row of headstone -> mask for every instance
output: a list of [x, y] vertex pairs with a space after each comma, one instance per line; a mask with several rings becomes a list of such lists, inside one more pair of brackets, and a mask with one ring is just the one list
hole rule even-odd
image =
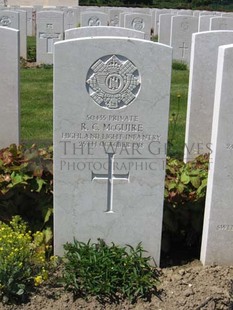
[[222, 265], [232, 265], [233, 250], [232, 248], [233, 214], [231, 208], [231, 189], [233, 185], [232, 168], [232, 158], [233, 144], [231, 140], [232, 124], [232, 110], [233, 94], [232, 90], [233, 76], [233, 31], [207, 31], [193, 34], [192, 39], [191, 61], [190, 66], [189, 84], [184, 155], [184, 162], [192, 160], [201, 154], [209, 153], [210, 155], [206, 202], [202, 241], [201, 260], [204, 264], [209, 264], [216, 263]]
[[[88, 37], [63, 41], [55, 44], [54, 107], [54, 152], [55, 250], [57, 254], [62, 254], [62, 245], [76, 237], [83, 241], [94, 240], [101, 238], [110, 243], [135, 245], [140, 242], [159, 265], [162, 222], [163, 196], [167, 135], [170, 91], [172, 49], [167, 46], [140, 39], [141, 33], [126, 29], [124, 31], [132, 31], [130, 39], [120, 37], [121, 31], [114, 37], [99, 37], [83, 32], [82, 36], [88, 35]], [[233, 77], [233, 31], [214, 31], [194, 34], [191, 55], [190, 78], [186, 139], [194, 130], [201, 130], [192, 140], [186, 142], [186, 161], [203, 152], [210, 151], [211, 158], [208, 183], [201, 255], [202, 264], [232, 264], [232, 246], [233, 216], [231, 208], [231, 192], [226, 192], [233, 186], [232, 165], [233, 144], [231, 140], [232, 127]], [[7, 73], [7, 80], [3, 74], [0, 85], [0, 98], [5, 98], [0, 107], [2, 116], [0, 124], [1, 133], [0, 146], [5, 147], [12, 143], [19, 143], [19, 31], [0, 26], [0, 54], [2, 59], [1, 70]], [[41, 29], [42, 36], [47, 30]]]
[[201, 154], [211, 153], [211, 135], [213, 114], [217, 64], [218, 52], [218, 46], [233, 43], [233, 31], [213, 31], [209, 32], [201, 32], [193, 35], [190, 67], [187, 113], [185, 136], [184, 161], [186, 162], [193, 159]]
[[220, 46], [218, 50], [218, 59], [216, 71], [216, 81], [214, 102], [212, 128], [211, 142], [212, 148], [212, 162], [209, 169], [203, 231], [201, 254], [201, 261], [205, 264], [209, 264], [232, 265], [233, 261], [233, 244], [232, 240], [233, 226], [232, 198], [233, 178], [233, 144], [232, 140], [233, 124], [232, 120], [233, 112], [233, 59], [233, 44], [230, 45]]
[[108, 36], [127, 37], [134, 38], [145, 39], [145, 33], [140, 31], [119, 27], [113, 27], [111, 26], [107, 27], [101, 26], [98, 26], [94, 27], [83, 27], [71, 29], [65, 31], [65, 40], [72, 39], [85, 37], [102, 36]]
[[[106, 26], [109, 24], [112, 26], [118, 26], [144, 32], [145, 34], [144, 39], [150, 39], [152, 31], [159, 31], [159, 42], [173, 47], [173, 59], [184, 62], [189, 65], [190, 60], [191, 42], [192, 34], [206, 28], [208, 21], [213, 29], [220, 29], [224, 27], [228, 29], [233, 29], [233, 18], [229, 14], [222, 17], [214, 17], [211, 15], [200, 15], [200, 17], [194, 16], [193, 11], [184, 10], [177, 11], [165, 10], [143, 10], [144, 13], [136, 13], [132, 10], [109, 9], [104, 8], [100, 11], [96, 11], [86, 8], [80, 13], [81, 9], [77, 8], [58, 7], [59, 11], [54, 11], [52, 7], [47, 7], [45, 11], [38, 11], [37, 14], [29, 7], [15, 7], [14, 9], [19, 13], [18, 17], [14, 12], [7, 10], [3, 10], [0, 25], [10, 27], [20, 30], [20, 56], [26, 59], [27, 55], [26, 35], [33, 35], [35, 32], [35, 27], [37, 27], [37, 63], [52, 63], [52, 57], [53, 43], [64, 38], [64, 31], [79, 26]], [[43, 30], [41, 35], [38, 28]], [[54, 23], [50, 23], [51, 19]]]
[[189, 65], [190, 61], [191, 43], [193, 33], [205, 31], [224, 30], [233, 30], [233, 17], [214, 17], [214, 15], [202, 15], [198, 17], [192, 16], [183, 15], [161, 14], [159, 17], [159, 27], [158, 42], [169, 45], [173, 47], [173, 58], [176, 60], [181, 61]]

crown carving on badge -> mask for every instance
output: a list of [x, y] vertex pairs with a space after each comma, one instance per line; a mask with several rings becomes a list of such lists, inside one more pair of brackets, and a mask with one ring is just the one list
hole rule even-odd
[[106, 71], [109, 72], [119, 72], [122, 65], [122, 64], [118, 58], [114, 55], [107, 61], [106, 66]]

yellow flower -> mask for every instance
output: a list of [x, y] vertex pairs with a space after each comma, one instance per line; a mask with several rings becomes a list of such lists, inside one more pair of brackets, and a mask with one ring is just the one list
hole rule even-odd
[[43, 279], [41, 275], [39, 275], [34, 278], [34, 282], [35, 286], [39, 286], [43, 281]]

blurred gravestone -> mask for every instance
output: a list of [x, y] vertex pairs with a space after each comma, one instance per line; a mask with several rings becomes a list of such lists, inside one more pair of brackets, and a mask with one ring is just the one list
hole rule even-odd
[[19, 105], [19, 30], [11, 29], [7, 27], [0, 27], [0, 59], [1, 57], [0, 72], [2, 73], [0, 76], [0, 148], [8, 147], [11, 143], [19, 144], [20, 134], [19, 130], [20, 126]]
[[233, 124], [232, 120], [233, 112], [233, 60], [233, 44], [219, 47], [217, 73], [213, 119], [212, 136], [211, 140], [213, 148], [213, 155], [212, 153], [213, 162], [210, 166], [208, 178], [206, 202], [202, 242], [201, 256], [201, 260], [204, 265], [210, 264], [227, 265], [231, 266], [233, 263], [233, 250], [232, 243], [233, 223], [232, 200], [233, 174], [233, 138], [232, 140]]
[[193, 34], [193, 38], [191, 59], [189, 81], [188, 100], [186, 126], [185, 140], [184, 161], [186, 162], [193, 159], [200, 154], [211, 153], [211, 136], [213, 112], [214, 97], [217, 65], [218, 47], [221, 45], [233, 43], [233, 31], [211, 31]]
[[65, 32], [65, 39], [70, 39], [94, 36], [120, 36], [144, 39], [145, 35], [145, 33], [140, 31], [136, 31], [136, 30], [119, 27], [109, 26], [95, 26], [91, 27], [83, 27], [67, 30]]
[[179, 16], [173, 16], [172, 18], [171, 33], [171, 39], [170, 44], [173, 48], [173, 59], [184, 62], [185, 63], [189, 65], [190, 61], [190, 57], [191, 45], [192, 34], [198, 31], [198, 17], [187, 16], [183, 16], [181, 15]]
[[64, 13], [57, 11], [41, 11], [37, 13], [36, 17], [37, 21], [37, 39], [36, 37], [37, 47], [36, 54], [37, 59], [37, 63], [52, 64], [53, 62], [53, 51], [54, 43], [58, 41], [63, 40], [64, 32]]

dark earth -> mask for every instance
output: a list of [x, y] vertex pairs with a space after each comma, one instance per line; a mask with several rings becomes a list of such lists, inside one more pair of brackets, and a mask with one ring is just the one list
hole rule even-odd
[[199, 260], [194, 261], [178, 266], [168, 267], [159, 269], [161, 274], [160, 279], [160, 283], [158, 286], [158, 296], [153, 296], [151, 301], [144, 301], [140, 300], [135, 304], [131, 304], [125, 301], [118, 304], [100, 304], [94, 297], [90, 297], [87, 301], [80, 298], [74, 300], [71, 293], [65, 292], [63, 288], [55, 285], [45, 285], [37, 290], [30, 298], [27, 303], [19, 305], [6, 305], [0, 304], [0, 310], [18, 310], [22, 309], [27, 310], [63, 310], [67, 309], [72, 310], [76, 309], [117, 310], [131, 309], [160, 310], [219, 310], [224, 309], [228, 310], [233, 309], [233, 267], [214, 266], [203, 267]]

